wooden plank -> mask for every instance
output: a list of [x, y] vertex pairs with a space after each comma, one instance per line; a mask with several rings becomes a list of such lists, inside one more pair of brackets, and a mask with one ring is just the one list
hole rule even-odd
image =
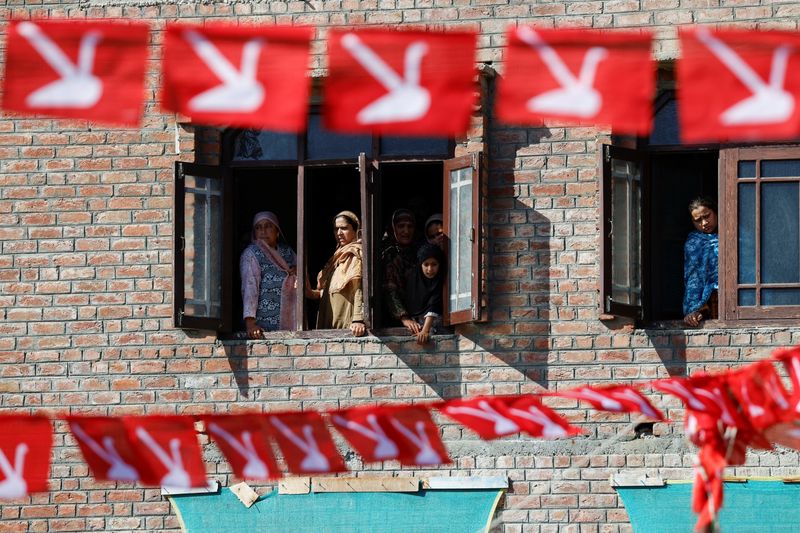
[[506, 489], [509, 485], [508, 477], [504, 476], [467, 476], [455, 477], [441, 476], [439, 477], [431, 477], [423, 481], [423, 487], [427, 489]]
[[617, 473], [610, 476], [610, 483], [612, 487], [653, 487], [664, 486], [665, 484], [664, 480], [660, 477], [649, 477], [644, 474], [632, 473]]
[[215, 480], [209, 480], [207, 486], [203, 487], [184, 488], [168, 487], [161, 487], [161, 495], [164, 496], [191, 494], [218, 493], [220, 488], [219, 482]]
[[312, 482], [311, 491], [315, 492], [417, 492], [419, 489], [419, 478], [399, 477], [331, 477], [329, 478], [312, 478]]
[[308, 494], [311, 489], [311, 478], [307, 477], [292, 477], [279, 480], [278, 490], [279, 494]]
[[258, 494], [245, 482], [242, 482], [229, 487], [229, 490], [236, 495], [246, 508], [250, 508], [258, 498]]

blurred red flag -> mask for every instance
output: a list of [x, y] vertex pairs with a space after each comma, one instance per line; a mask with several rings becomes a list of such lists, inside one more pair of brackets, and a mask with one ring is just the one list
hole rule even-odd
[[307, 76], [312, 28], [297, 26], [250, 26], [226, 24], [195, 26], [174, 23], [167, 25], [162, 66], [163, 85], [162, 104], [165, 109], [181, 113], [200, 123], [229, 125], [294, 132], [305, 130], [310, 82]]
[[207, 432], [214, 440], [230, 464], [236, 476], [243, 479], [262, 480], [276, 479], [282, 477], [274, 459], [268, 438], [268, 429], [260, 412], [251, 414], [223, 415], [207, 415], [201, 417], [205, 424]]
[[681, 29], [680, 36], [682, 53], [677, 65], [679, 115], [682, 141], [687, 143], [712, 141], [745, 140], [796, 139], [800, 131], [800, 33], [784, 31], [721, 30], [700, 27]]
[[[205, 467], [194, 427], [193, 418], [188, 416], [168, 415], [122, 417], [123, 422], [127, 430], [136, 458], [133, 465], [140, 473], [149, 472], [155, 473], [157, 485], [178, 488], [202, 487], [207, 485]], [[153, 483], [149, 480], [143, 479], [143, 483]]]
[[0, 501], [14, 501], [22, 499], [32, 492], [48, 491], [48, 481], [52, 443], [52, 425], [46, 416], [0, 414]]
[[584, 386], [562, 391], [547, 393], [547, 395], [579, 399], [588, 403], [598, 410], [612, 412], [640, 413], [652, 419], [660, 421], [665, 421], [663, 414], [654, 407], [644, 395], [634, 388], [628, 385], [614, 385], [601, 387]]
[[7, 28], [7, 46], [2, 107], [7, 110], [40, 115], [80, 119], [129, 126], [139, 125], [143, 109], [145, 93], [144, 81], [148, 51], [149, 26], [145, 23], [80, 20], [12, 20]]
[[497, 114], [502, 121], [515, 124], [540, 124], [543, 119], [554, 119], [572, 123], [611, 125], [615, 132], [642, 135], [650, 133], [652, 118], [652, 101], [655, 89], [655, 64], [651, 57], [652, 34], [642, 32], [603, 32], [595, 30], [575, 29], [558, 30], [519, 26], [508, 29], [505, 52], [506, 66], [505, 74], [498, 85]]
[[532, 395], [525, 395], [510, 403], [508, 412], [526, 433], [533, 437], [538, 437], [546, 439], [557, 439], [583, 434], [582, 430], [569, 424], [566, 419], [542, 403], [540, 399]]
[[89, 416], [67, 416], [66, 420], [95, 479], [102, 481], [140, 481], [153, 484], [159, 482], [153, 473], [148, 471], [141, 473], [134, 465], [141, 462], [137, 460], [136, 453], [133, 448], [122, 419], [117, 417]]
[[399, 31], [384, 29], [362, 29], [354, 30], [330, 29], [328, 38], [329, 74], [325, 81], [324, 119], [326, 127], [332, 130], [353, 133], [377, 132], [390, 134], [455, 136], [467, 131], [477, 92], [475, 62], [477, 34], [471, 31], [432, 32], [428, 31]]
[[522, 431], [522, 427], [508, 413], [508, 404], [520, 397], [499, 397], [479, 397], [467, 399], [456, 399], [445, 402], [438, 410], [474, 431], [483, 439], [493, 439]]
[[288, 470], [294, 474], [323, 473], [343, 472], [347, 470], [337, 450], [331, 435], [324, 421], [319, 413], [312, 411], [298, 412], [272, 413], [266, 416], [270, 430], [283, 454]]
[[400, 436], [398, 442], [400, 462], [405, 465], [422, 466], [430, 466], [447, 464], [451, 462], [440, 436], [439, 429], [433, 421], [427, 407], [408, 405], [409, 406], [384, 407], [383, 416], [387, 422]]
[[345, 438], [348, 442], [362, 457], [367, 462], [379, 462], [385, 460], [397, 459], [399, 455], [399, 439], [397, 431], [387, 421], [385, 417], [385, 409], [378, 406], [370, 406], [368, 407], [360, 407], [329, 413], [331, 422], [334, 426]]

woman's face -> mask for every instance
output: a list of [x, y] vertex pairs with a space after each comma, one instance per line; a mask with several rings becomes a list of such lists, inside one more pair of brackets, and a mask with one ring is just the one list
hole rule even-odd
[[338, 245], [341, 246], [348, 244], [354, 241], [356, 237], [356, 231], [346, 218], [342, 217], [336, 218], [334, 223], [335, 229], [335, 235]]
[[429, 242], [436, 244], [440, 246], [443, 241], [443, 227], [442, 223], [438, 222], [432, 222], [427, 226], [426, 231], [426, 236]]
[[438, 260], [432, 257], [431, 257], [424, 260], [421, 265], [423, 275], [427, 278], [431, 279], [435, 278], [439, 271], [440, 266]]
[[407, 218], [402, 218], [394, 224], [395, 237], [398, 243], [402, 246], [409, 246], [413, 241], [415, 226], [414, 222]]
[[257, 240], [264, 241], [269, 246], [274, 248], [277, 244], [279, 234], [278, 229], [274, 224], [267, 220], [263, 220], [254, 225], [255, 235]]
[[691, 216], [694, 227], [701, 232], [709, 234], [716, 232], [718, 224], [717, 215], [712, 209], [704, 206], [701, 206], [691, 211]]

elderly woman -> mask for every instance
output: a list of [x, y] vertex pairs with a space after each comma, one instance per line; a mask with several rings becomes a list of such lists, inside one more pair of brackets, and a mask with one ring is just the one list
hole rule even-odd
[[404, 301], [406, 280], [410, 272], [414, 270], [417, 262], [416, 255], [417, 247], [414, 239], [416, 226], [416, 220], [412, 212], [407, 209], [397, 209], [392, 215], [392, 234], [388, 243], [381, 255], [381, 262], [383, 269], [383, 288], [387, 309], [392, 317], [401, 322], [414, 336], [420, 332], [420, 325], [412, 319], [407, 309]]
[[696, 327], [706, 318], [717, 318], [718, 260], [719, 239], [717, 231], [718, 224], [716, 203], [706, 198], [697, 198], [690, 203], [689, 210], [695, 230], [688, 235], [685, 245], [684, 256], [684, 273], [685, 289], [683, 302], [684, 322], [688, 325]]
[[254, 217], [252, 225], [251, 244], [245, 249], [240, 258], [240, 270], [242, 283], [243, 315], [248, 338], [260, 338], [265, 331], [286, 330], [294, 329], [295, 324], [296, 292], [296, 257], [294, 252], [287, 244], [278, 241], [282, 234], [277, 216], [269, 211], [258, 212]]
[[334, 236], [337, 242], [337, 247], [333, 255], [319, 273], [317, 279], [317, 288], [309, 291], [307, 297], [320, 300], [317, 322], [317, 329], [344, 329], [349, 328], [354, 336], [363, 336], [366, 330], [363, 320], [362, 265], [362, 253], [361, 240], [357, 238], [359, 227], [359, 218], [351, 211], [342, 211], [334, 217]]

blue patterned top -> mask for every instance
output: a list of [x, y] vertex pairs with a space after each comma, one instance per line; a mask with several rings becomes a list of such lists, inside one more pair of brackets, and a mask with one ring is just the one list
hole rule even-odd
[[[255, 318], [258, 325], [266, 331], [275, 331], [280, 329], [281, 298], [282, 286], [287, 274], [273, 263], [257, 245], [250, 245], [246, 251], [250, 252], [257, 258], [260, 268], [261, 276], [257, 310]], [[294, 253], [289, 246], [279, 243], [277, 250], [289, 266], [294, 266], [296, 262]]]
[[685, 289], [683, 303], [683, 313], [688, 314], [698, 310], [706, 303], [714, 290], [718, 289], [718, 271], [719, 237], [717, 233], [708, 234], [693, 230], [686, 239], [684, 254], [684, 275]]

